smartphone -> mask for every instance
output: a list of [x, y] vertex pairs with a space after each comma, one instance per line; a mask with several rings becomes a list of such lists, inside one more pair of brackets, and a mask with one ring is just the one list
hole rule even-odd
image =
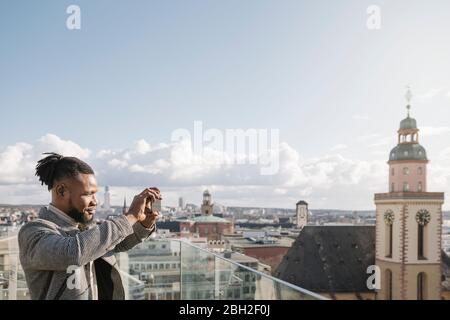
[[156, 211], [161, 212], [161, 200], [157, 199], [151, 204], [152, 211]]

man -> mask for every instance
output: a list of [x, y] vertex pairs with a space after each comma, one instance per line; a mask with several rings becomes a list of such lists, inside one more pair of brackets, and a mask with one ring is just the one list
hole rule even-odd
[[36, 173], [41, 183], [47, 185], [52, 199], [48, 207], [41, 208], [37, 219], [27, 223], [21, 229], [18, 236], [19, 243], [20, 259], [32, 299], [48, 299], [52, 300], [65, 299], [88, 300], [124, 299], [125, 294], [114, 253], [126, 251], [132, 248], [154, 232], [159, 213], [151, 211], [150, 204], [162, 196], [157, 188], [148, 188], [134, 198], [129, 210], [125, 214], [105, 221], [100, 224], [93, 223], [97, 202], [96, 198], [97, 186], [94, 172], [88, 164], [74, 157], [65, 157], [51, 152], [47, 157], [38, 162]]

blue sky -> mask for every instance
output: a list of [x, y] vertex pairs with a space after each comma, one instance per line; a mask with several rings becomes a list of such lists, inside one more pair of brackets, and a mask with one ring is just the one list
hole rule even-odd
[[[42, 137], [52, 134], [65, 141], [71, 141], [94, 154], [101, 150], [115, 150], [120, 153], [142, 139], [152, 145], [169, 142], [171, 134], [177, 128], [192, 129], [194, 120], [201, 120], [208, 128], [275, 128], [280, 130], [280, 140], [286, 143], [306, 162], [329, 157], [339, 157], [357, 162], [384, 164], [394, 143], [399, 121], [405, 116], [404, 86], [411, 85], [415, 96], [412, 113], [424, 129], [423, 142], [436, 168], [429, 187], [444, 192], [450, 182], [450, 171], [447, 166], [450, 130], [450, 58], [450, 1], [371, 1], [357, 0], [327, 1], [274, 0], [224, 1], [10, 1], [0, 0], [0, 119], [0, 154], [20, 142], [35, 146]], [[289, 186], [301, 190], [296, 193], [281, 186], [279, 196], [265, 203], [270, 187], [255, 197], [237, 196], [218, 189], [218, 199], [223, 203], [291, 206], [293, 200], [304, 195], [323, 207], [371, 208], [371, 188], [366, 190], [368, 197], [358, 201], [350, 199], [354, 188], [360, 189], [360, 179], [356, 179], [346, 195], [337, 197], [332, 188], [311, 189], [304, 185]], [[81, 7], [81, 30], [71, 31], [66, 28], [67, 8], [71, 3]], [[370, 4], [381, 7], [381, 30], [368, 30], [366, 10]], [[2, 183], [9, 188], [29, 183], [13, 179]], [[169, 179], [166, 184], [176, 198], [178, 182]], [[196, 181], [190, 184], [197, 189], [218, 184]], [[4, 195], [0, 202], [16, 202], [23, 199]], [[132, 187], [113, 179], [118, 188]], [[367, 186], [384, 186], [380, 180]], [[244, 183], [235, 182], [237, 186], [250, 187]], [[26, 199], [37, 202], [40, 197]]]

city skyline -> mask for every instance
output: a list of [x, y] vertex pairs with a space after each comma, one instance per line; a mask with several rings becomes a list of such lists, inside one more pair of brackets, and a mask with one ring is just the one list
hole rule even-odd
[[[34, 176], [34, 167], [43, 152], [53, 151], [78, 156], [94, 166], [100, 186], [109, 185], [114, 192], [111, 199], [113, 205], [121, 205], [124, 194], [130, 198], [144, 187], [156, 185], [165, 193], [165, 202], [176, 204], [179, 196], [200, 201], [203, 190], [208, 188], [218, 202], [231, 206], [294, 207], [298, 200], [305, 199], [315, 208], [374, 210], [373, 193], [388, 191], [387, 164], [390, 149], [395, 146], [398, 124], [406, 115], [405, 87], [411, 85], [413, 93], [411, 116], [417, 119], [423, 144], [430, 160], [429, 190], [450, 192], [450, 127], [447, 120], [450, 115], [450, 82], [448, 78], [450, 47], [447, 41], [449, 2], [437, 1], [431, 6], [419, 1], [380, 2], [381, 30], [369, 30], [366, 25], [367, 9], [371, 1], [347, 1], [341, 3], [294, 1], [255, 1], [244, 4], [235, 1], [202, 3], [176, 1], [172, 3], [136, 1], [135, 7], [119, 1], [112, 5], [103, 1], [78, 1], [82, 19], [81, 30], [68, 31], [65, 22], [70, 1], [30, 3], [23, 1], [0, 5], [0, 36], [6, 44], [0, 54], [1, 118], [7, 120], [0, 128], [0, 204], [49, 203], [49, 195]], [[278, 129], [280, 133], [280, 170], [275, 176], [261, 177], [258, 165], [191, 164], [186, 161], [191, 151], [188, 145], [171, 141], [171, 134], [180, 127], [192, 131], [195, 121], [201, 121], [208, 129]]]

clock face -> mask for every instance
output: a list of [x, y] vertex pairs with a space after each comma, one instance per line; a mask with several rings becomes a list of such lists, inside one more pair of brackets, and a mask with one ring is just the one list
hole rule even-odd
[[429, 212], [427, 210], [423, 209], [422, 209], [418, 211], [416, 215], [416, 219], [417, 223], [423, 226], [427, 225], [430, 221], [431, 220], [431, 216]]
[[395, 216], [392, 210], [387, 210], [384, 215], [384, 220], [386, 225], [392, 225], [395, 219]]

